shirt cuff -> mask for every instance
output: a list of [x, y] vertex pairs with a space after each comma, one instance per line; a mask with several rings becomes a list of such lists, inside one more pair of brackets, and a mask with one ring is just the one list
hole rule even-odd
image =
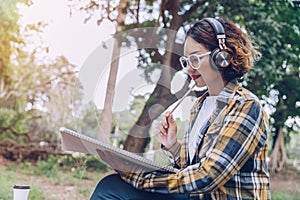
[[167, 151], [172, 154], [173, 159], [178, 157], [180, 155], [181, 145], [177, 140], [176, 142], [172, 147], [168, 148], [167, 148], [163, 145], [161, 145], [161, 148], [166, 151]]

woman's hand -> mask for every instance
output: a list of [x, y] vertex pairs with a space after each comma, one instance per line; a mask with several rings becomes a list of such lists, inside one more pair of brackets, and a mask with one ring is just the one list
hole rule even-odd
[[172, 113], [168, 112], [167, 112], [165, 116], [165, 118], [158, 126], [158, 132], [159, 130], [158, 136], [162, 144], [168, 149], [172, 147], [177, 141], [177, 125], [173, 117]]

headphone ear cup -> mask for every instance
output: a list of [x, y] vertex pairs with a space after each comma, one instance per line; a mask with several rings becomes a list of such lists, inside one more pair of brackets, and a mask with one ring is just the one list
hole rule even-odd
[[219, 71], [220, 70], [218, 66], [216, 64], [213, 58], [213, 54], [211, 52], [209, 60], [210, 65], [214, 70]]
[[221, 70], [229, 66], [231, 62], [231, 57], [230, 53], [226, 50], [225, 49], [219, 50], [221, 49], [215, 49], [212, 53], [212, 58], [215, 64], [218, 68], [220, 70]]

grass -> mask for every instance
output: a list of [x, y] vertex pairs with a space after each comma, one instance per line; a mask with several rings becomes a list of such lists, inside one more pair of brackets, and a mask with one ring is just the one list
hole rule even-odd
[[[9, 200], [13, 199], [13, 186], [16, 184], [28, 184], [31, 188], [28, 200], [56, 200], [71, 199], [75, 200], [88, 199], [99, 180], [105, 175], [110, 172], [103, 163], [99, 162], [98, 158], [88, 157], [79, 157], [75, 158], [66, 157], [56, 158], [50, 157], [48, 161], [39, 161], [33, 164], [29, 162], [18, 163], [9, 163], [5, 165], [0, 165], [0, 200]], [[272, 200], [300, 200], [300, 197], [281, 191], [271, 191]]]
[[[28, 184], [23, 180], [18, 178], [15, 172], [6, 167], [0, 166], [1, 175], [0, 178], [0, 199], [3, 200], [9, 200], [13, 199], [13, 186], [18, 183], [23, 184]], [[30, 183], [31, 189], [29, 199], [45, 199], [45, 195], [43, 194], [42, 190], [38, 184], [32, 183], [31, 185]]]
[[[39, 161], [33, 164], [29, 162], [17, 163], [10, 163], [0, 166], [0, 200], [9, 200], [13, 199], [13, 186], [16, 184], [25, 184], [30, 185], [31, 188], [28, 199], [31, 200], [53, 200], [72, 199], [76, 200], [83, 199], [88, 199], [99, 180], [105, 175], [108, 170], [106, 166], [93, 158], [84, 156], [76, 159], [72, 158], [56, 158], [50, 157], [48, 161]], [[86, 161], [93, 163], [94, 170], [86, 166]]]
[[293, 196], [285, 192], [277, 191], [271, 191], [271, 196], [272, 200], [300, 200], [300, 197], [296, 196]]

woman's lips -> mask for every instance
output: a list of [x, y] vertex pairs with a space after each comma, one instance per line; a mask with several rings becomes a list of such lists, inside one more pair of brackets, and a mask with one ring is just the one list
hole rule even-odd
[[201, 75], [191, 75], [191, 78], [194, 80], [198, 79]]

